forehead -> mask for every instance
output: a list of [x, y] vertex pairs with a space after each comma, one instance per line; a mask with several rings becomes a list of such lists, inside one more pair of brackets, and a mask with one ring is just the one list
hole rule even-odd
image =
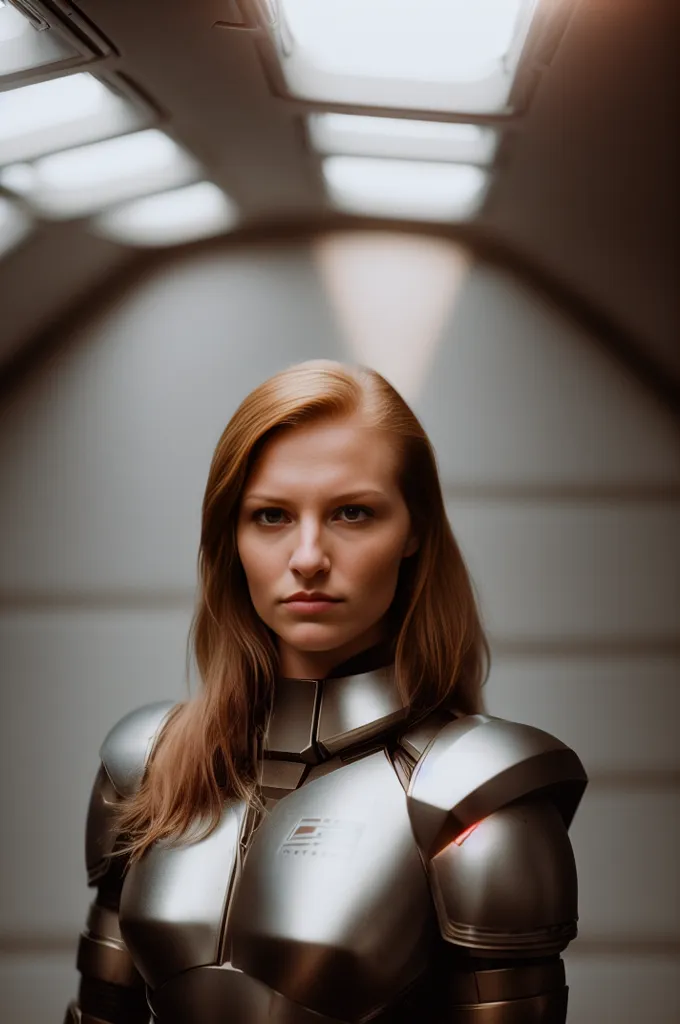
[[394, 441], [384, 432], [368, 426], [355, 417], [339, 420], [325, 420], [284, 429], [265, 444], [252, 470], [244, 488], [244, 498], [253, 491], [277, 493], [302, 491], [306, 494], [353, 487], [357, 485], [379, 487], [388, 492], [396, 487], [398, 456]]

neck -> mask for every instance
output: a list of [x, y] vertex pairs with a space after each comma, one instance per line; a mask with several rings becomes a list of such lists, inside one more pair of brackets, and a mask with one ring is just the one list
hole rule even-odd
[[395, 658], [396, 637], [382, 637], [369, 643], [348, 645], [344, 648], [326, 652], [328, 656], [325, 666], [315, 661], [293, 661], [281, 659], [279, 673], [280, 678], [304, 680], [319, 680], [363, 673], [391, 664]]
[[[373, 665], [363, 668], [365, 654], [372, 661], [372, 654], [379, 649], [379, 657], [385, 652], [391, 654], [393, 649], [392, 638], [385, 638], [383, 629], [373, 629], [368, 632], [343, 645], [332, 650], [316, 651], [302, 651], [292, 647], [280, 639], [279, 644], [279, 675], [287, 679], [325, 679], [337, 675], [352, 675], [357, 672], [368, 671]], [[388, 656], [386, 660], [380, 660], [379, 665], [387, 665], [392, 658]], [[348, 673], [344, 671], [346, 665], [353, 666]]]

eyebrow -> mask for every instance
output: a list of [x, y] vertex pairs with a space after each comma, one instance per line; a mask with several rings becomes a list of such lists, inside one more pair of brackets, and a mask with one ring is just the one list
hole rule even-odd
[[[353, 491], [334, 496], [330, 501], [340, 503], [347, 503], [370, 497], [382, 499], [387, 498], [383, 492], [372, 489], [363, 489], [365, 490]], [[244, 503], [249, 503], [253, 502], [262, 503], [270, 503], [273, 505], [284, 505], [289, 503], [289, 499], [273, 496], [253, 494], [249, 494], [244, 499]]]

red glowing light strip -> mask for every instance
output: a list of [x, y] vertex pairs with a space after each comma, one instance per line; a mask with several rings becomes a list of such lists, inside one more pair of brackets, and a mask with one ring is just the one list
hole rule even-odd
[[466, 829], [461, 833], [453, 840], [456, 844], [460, 846], [465, 840], [478, 826], [481, 823], [479, 822], [473, 824]]

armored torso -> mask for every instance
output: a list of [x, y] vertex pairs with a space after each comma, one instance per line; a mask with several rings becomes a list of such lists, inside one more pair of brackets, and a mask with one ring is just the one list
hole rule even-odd
[[[158, 843], [126, 876], [119, 909], [122, 936], [149, 988], [150, 1006], [163, 1024], [255, 1024], [265, 1021], [296, 1024], [393, 1019], [388, 1014], [426, 973], [434, 942], [440, 942], [428, 881], [409, 820], [405, 789], [413, 762], [426, 743], [451, 716], [439, 712], [411, 730], [389, 668], [323, 681], [282, 679], [278, 681], [263, 767], [263, 791], [268, 811], [257, 818], [238, 801], [226, 802], [219, 826], [209, 837], [193, 844]], [[168, 707], [149, 709], [149, 726], [160, 724]]]
[[[576, 870], [567, 831], [587, 781], [583, 767], [571, 749], [541, 730], [479, 714], [460, 717], [442, 707], [417, 720], [399, 697], [392, 664], [378, 646], [323, 680], [278, 679], [262, 764], [263, 812], [257, 812], [237, 800], [226, 800], [218, 826], [208, 837], [158, 842], [122, 878], [114, 869], [111, 807], [139, 787], [150, 748], [172, 704], [151, 705], [126, 716], [106, 738], [88, 815], [87, 859], [90, 884], [100, 887], [79, 946], [83, 1007], [70, 1005], [67, 1022], [126, 1021], [146, 1024], [147, 1002], [159, 1024], [410, 1024], [420, 1020], [435, 1024], [564, 1024], [567, 995], [560, 953], [576, 933]], [[114, 996], [122, 1011], [104, 1008]]]

